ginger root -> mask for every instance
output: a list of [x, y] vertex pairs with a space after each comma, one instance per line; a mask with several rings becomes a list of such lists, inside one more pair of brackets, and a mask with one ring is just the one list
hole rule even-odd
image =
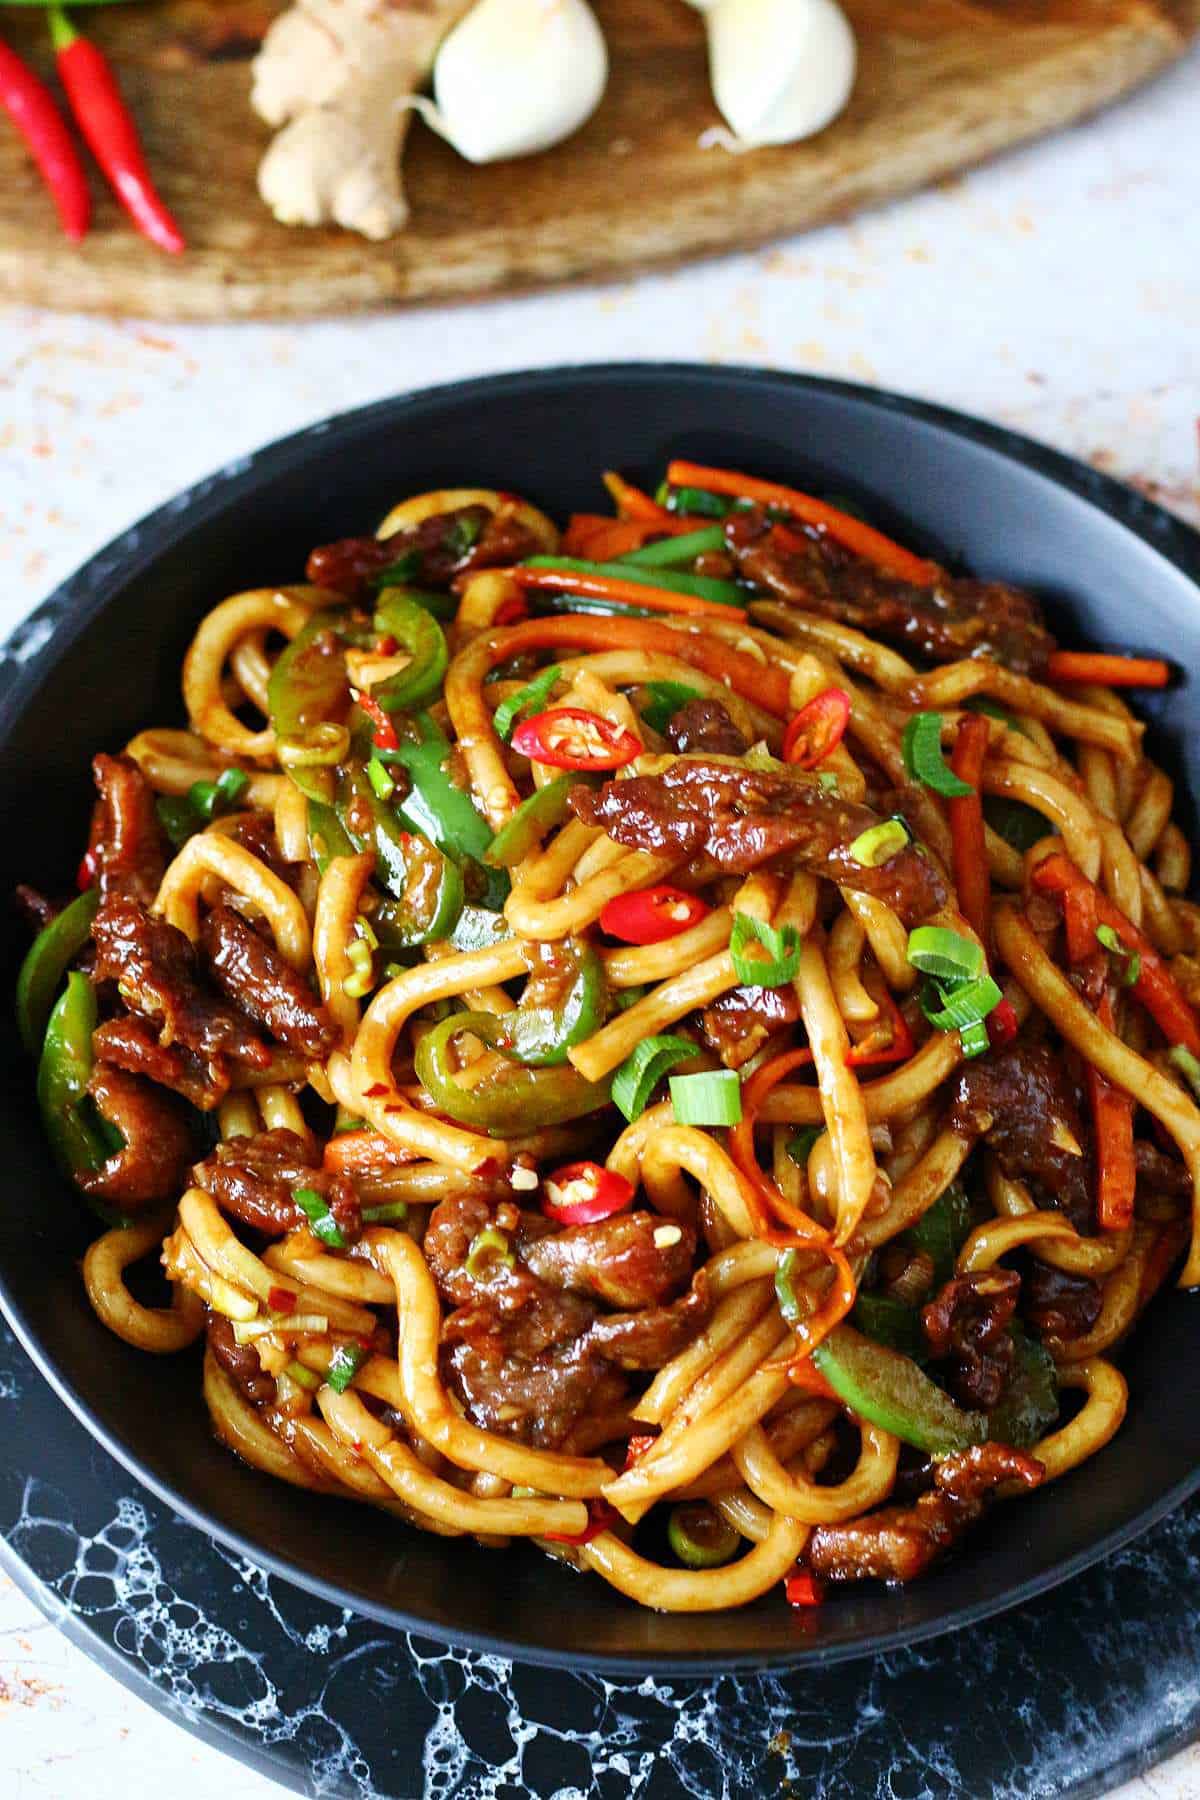
[[258, 190], [279, 222], [315, 226], [331, 221], [380, 241], [402, 228], [409, 214], [400, 179], [400, 157], [411, 113], [403, 102], [426, 82], [442, 40], [475, 0], [297, 0], [271, 24], [253, 67], [252, 105], [263, 119], [280, 129], [259, 165]]

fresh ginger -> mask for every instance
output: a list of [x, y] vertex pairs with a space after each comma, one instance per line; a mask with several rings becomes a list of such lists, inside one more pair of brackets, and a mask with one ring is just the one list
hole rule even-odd
[[475, 0], [297, 0], [271, 24], [253, 68], [252, 104], [263, 119], [280, 129], [259, 166], [258, 190], [277, 219], [286, 224], [317, 225], [331, 221], [380, 241], [404, 227], [408, 214], [400, 177], [401, 152], [410, 117], [406, 99], [425, 84], [443, 38]]

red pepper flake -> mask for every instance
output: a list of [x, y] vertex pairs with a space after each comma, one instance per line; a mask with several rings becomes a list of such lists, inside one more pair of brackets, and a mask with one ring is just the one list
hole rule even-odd
[[1007, 998], [1002, 998], [987, 1018], [986, 1023], [991, 1048], [998, 1050], [1003, 1048], [1014, 1040], [1019, 1030], [1019, 1023], [1015, 1009]]
[[375, 645], [376, 653], [382, 655], [391, 655], [396, 653], [398, 646], [396, 638], [390, 634], [384, 634], [377, 638]]
[[270, 1310], [288, 1315], [294, 1311], [297, 1303], [297, 1296], [293, 1291], [272, 1285], [268, 1293], [268, 1306]]
[[96, 848], [90, 848], [84, 856], [79, 864], [76, 876], [76, 887], [81, 892], [86, 891], [94, 884], [98, 871], [98, 853]]
[[383, 1097], [389, 1090], [385, 1083], [374, 1083], [364, 1091], [364, 1098], [373, 1099]]
[[523, 594], [518, 596], [511, 596], [502, 602], [494, 616], [493, 623], [497, 626], [504, 626], [521, 621], [529, 616], [529, 606]]
[[362, 1349], [369, 1353], [373, 1351], [374, 1345], [373, 1337], [359, 1335], [355, 1340]]
[[612, 1528], [618, 1521], [619, 1516], [610, 1503], [600, 1497], [587, 1502], [589, 1524], [581, 1534], [542, 1534], [547, 1541], [557, 1542], [576, 1547], [584, 1546], [603, 1532]]
[[794, 1607], [815, 1607], [821, 1605], [825, 1598], [824, 1588], [817, 1578], [807, 1571], [803, 1571], [788, 1577], [784, 1584], [787, 1603]]
[[486, 1179], [492, 1179], [501, 1174], [499, 1160], [494, 1157], [486, 1157], [472, 1170], [476, 1176]]
[[392, 720], [378, 703], [370, 695], [356, 691], [357, 703], [361, 711], [371, 720], [375, 727], [373, 742], [376, 748], [387, 750], [395, 750], [399, 748], [399, 741]]
[[644, 1456], [657, 1440], [656, 1436], [652, 1434], [642, 1434], [631, 1437], [628, 1441], [624, 1471], [628, 1470]]

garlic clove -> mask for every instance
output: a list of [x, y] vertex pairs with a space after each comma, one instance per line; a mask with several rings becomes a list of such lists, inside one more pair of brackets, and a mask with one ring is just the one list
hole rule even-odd
[[820, 132], [844, 108], [854, 84], [857, 47], [852, 29], [836, 0], [689, 0], [705, 14], [713, 92], [716, 103], [741, 145], [755, 147], [793, 142]]
[[434, 101], [419, 96], [407, 102], [466, 159], [477, 164], [536, 154], [567, 138], [584, 124], [600, 103], [608, 78], [608, 55], [603, 35], [587, 0], [480, 0], [443, 42], [434, 67]]

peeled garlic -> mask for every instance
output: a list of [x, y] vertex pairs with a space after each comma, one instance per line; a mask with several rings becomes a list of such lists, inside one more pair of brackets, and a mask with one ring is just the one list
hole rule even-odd
[[857, 50], [853, 33], [836, 0], [689, 0], [706, 15], [713, 97], [742, 148], [793, 142], [821, 131], [845, 107], [854, 83]]
[[534, 154], [565, 140], [585, 122], [599, 103], [607, 83], [608, 59], [604, 38], [587, 0], [481, 0], [443, 42], [434, 67], [434, 101], [417, 97], [408, 102], [464, 157], [477, 164]]

